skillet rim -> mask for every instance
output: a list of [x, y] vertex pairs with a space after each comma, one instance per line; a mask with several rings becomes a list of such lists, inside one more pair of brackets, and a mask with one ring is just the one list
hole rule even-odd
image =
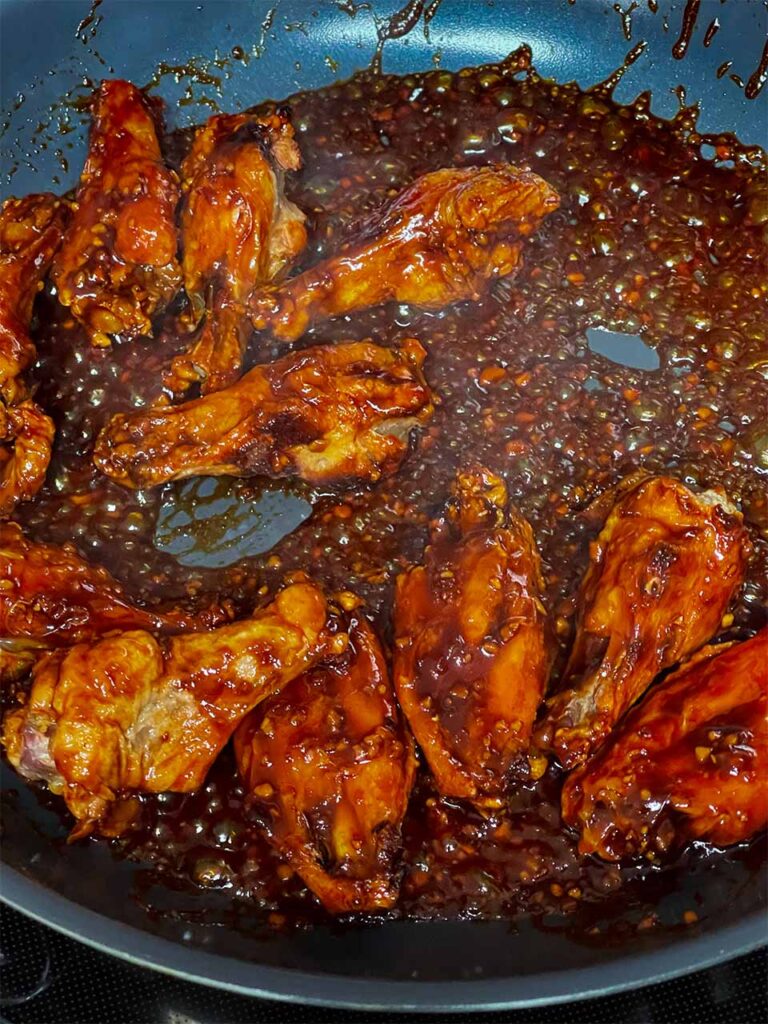
[[[30, 878], [7, 863], [2, 863], [0, 902], [51, 928], [92, 948], [179, 979], [204, 984], [235, 993], [293, 1003], [366, 1010], [460, 1012], [534, 1007], [611, 994], [666, 980], [722, 963], [768, 944], [768, 917], [761, 907], [730, 924], [713, 927], [703, 934], [682, 936], [652, 951], [632, 951], [586, 966], [475, 980], [401, 981], [376, 977], [366, 978], [277, 967], [215, 953], [166, 939], [140, 928], [117, 921], [84, 906]], [[0, 7], [9, 10], [15, 5], [9, 0], [0, 0]]]
[[404, 981], [377, 977], [361, 978], [266, 965], [209, 952], [163, 938], [86, 908], [4, 863], [0, 901], [32, 919], [98, 951], [169, 976], [239, 994], [289, 1003], [372, 1011], [430, 1011], [448, 1013], [532, 1008], [607, 995], [664, 981], [720, 964], [768, 945], [768, 919], [763, 908], [754, 911], [738, 921], [695, 936], [675, 940], [655, 950], [632, 953], [582, 967], [476, 980]]

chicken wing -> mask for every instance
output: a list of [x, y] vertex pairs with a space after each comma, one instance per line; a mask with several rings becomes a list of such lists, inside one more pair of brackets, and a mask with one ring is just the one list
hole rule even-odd
[[63, 201], [51, 194], [43, 193], [5, 201], [0, 210], [0, 395], [6, 404], [14, 404], [27, 397], [19, 377], [35, 359], [35, 347], [29, 335], [34, 300], [48, 271], [55, 252], [61, 243], [68, 211]]
[[204, 319], [199, 335], [188, 351], [175, 359], [165, 381], [171, 391], [180, 392], [199, 380], [204, 393], [221, 389], [239, 378], [246, 344], [252, 329], [244, 313], [244, 304], [255, 287], [277, 279], [306, 245], [305, 215], [283, 195], [284, 171], [299, 169], [300, 156], [287, 115], [279, 113], [266, 117], [244, 114], [214, 116], [196, 135], [190, 152], [182, 166], [182, 182], [185, 199], [181, 223], [184, 283], [196, 320]]
[[128, 338], [151, 333], [151, 317], [173, 298], [182, 281], [177, 258], [177, 236], [174, 218], [179, 195], [177, 176], [163, 164], [155, 122], [149, 103], [138, 88], [123, 80], [104, 80], [95, 95], [89, 151], [78, 188], [75, 214], [52, 268], [60, 302], [70, 309], [96, 345], [108, 345], [113, 334]]
[[0, 402], [0, 442], [13, 444], [12, 454], [8, 448], [0, 450], [0, 519], [8, 517], [13, 511], [17, 503], [32, 498], [43, 484], [50, 460], [55, 432], [53, 422], [32, 400], [26, 400], [16, 406], [4, 407]]
[[127, 487], [142, 488], [193, 475], [280, 476], [295, 475], [316, 483], [345, 478], [377, 479], [396, 470], [407, 452], [411, 430], [432, 415], [431, 394], [420, 373], [426, 352], [416, 340], [408, 339], [397, 352], [364, 341], [308, 349], [255, 368], [229, 388], [178, 406], [157, 407], [147, 412], [114, 416], [98, 437], [93, 459], [102, 472]]
[[201, 786], [208, 769], [241, 720], [263, 699], [313, 665], [322, 654], [342, 652], [347, 635], [335, 629], [335, 620], [322, 593], [311, 583], [296, 583], [279, 592], [274, 602], [248, 619], [213, 630], [159, 641], [147, 631], [134, 630], [47, 654], [36, 663], [27, 704], [6, 714], [2, 736], [10, 762], [25, 778], [45, 781], [52, 792], [62, 795], [77, 822], [72, 838], [84, 835], [98, 827], [107, 835], [126, 825], [125, 807], [113, 807], [124, 795], [143, 790], [189, 792]]
[[506, 484], [484, 468], [459, 473], [446, 514], [434, 524], [423, 564], [398, 577], [396, 586], [394, 676], [397, 697], [443, 795], [494, 803], [503, 791], [515, 759], [526, 752], [533, 722], [545, 689], [549, 667], [545, 630], [545, 614], [540, 598], [542, 586], [539, 557], [530, 526], [508, 502]]
[[249, 305], [254, 328], [269, 328], [277, 339], [294, 342], [314, 323], [394, 300], [433, 310], [460, 300], [477, 299], [486, 291], [493, 279], [514, 273], [520, 262], [524, 239], [534, 232], [543, 218], [560, 204], [556, 192], [536, 174], [507, 165], [474, 168], [449, 168], [426, 174], [412, 184], [371, 219], [360, 232], [343, 246], [340, 254], [318, 264], [280, 286], [255, 293]]
[[23, 371], [35, 360], [35, 347], [29, 335], [34, 300], [47, 273], [55, 252], [61, 241], [67, 215], [65, 203], [48, 193], [6, 200], [0, 213], [0, 520], [10, 515], [18, 502], [31, 498], [42, 486], [50, 460], [54, 433], [53, 421], [28, 397], [28, 391], [22, 379]]
[[583, 762], [600, 744], [626, 710], [642, 695], [659, 673], [694, 652], [716, 633], [730, 601], [743, 579], [748, 553], [748, 541], [741, 514], [721, 494], [709, 491], [696, 495], [675, 478], [647, 478], [619, 497], [592, 547], [590, 565], [582, 585], [576, 635], [565, 674], [566, 688], [550, 699], [540, 741], [553, 749], [567, 770]]
[[768, 823], [768, 627], [748, 642], [707, 647], [662, 682], [632, 711], [591, 761], [567, 778], [562, 795], [563, 819], [581, 830], [580, 850], [612, 861], [640, 855], [654, 861], [685, 840], [704, 839], [720, 846], [743, 842]]
[[354, 615], [349, 627], [350, 647], [343, 658], [303, 674], [277, 695], [266, 701], [242, 723], [234, 737], [236, 758], [252, 803], [262, 809], [270, 841], [330, 912], [371, 910], [391, 906], [397, 898], [399, 884], [392, 862], [400, 846], [400, 829], [407, 805], [416, 765], [412, 742], [400, 723], [399, 713], [379, 642], [362, 616]]
[[50, 646], [61, 646], [94, 639], [113, 630], [145, 629], [154, 632], [172, 633], [207, 628], [220, 623], [226, 618], [225, 612], [217, 606], [195, 614], [178, 609], [162, 612], [143, 609], [131, 603], [120, 584], [103, 568], [91, 565], [80, 556], [72, 544], [61, 547], [31, 542], [16, 523], [0, 524], [0, 637], [39, 641]]

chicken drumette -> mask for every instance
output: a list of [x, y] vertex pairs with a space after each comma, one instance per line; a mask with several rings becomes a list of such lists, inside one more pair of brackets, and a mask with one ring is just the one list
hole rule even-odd
[[433, 310], [460, 300], [479, 299], [493, 279], [511, 274], [519, 266], [524, 239], [535, 231], [543, 217], [558, 207], [558, 196], [549, 185], [533, 173], [506, 164], [479, 168], [444, 169], [422, 176], [384, 207], [351, 239], [343, 245], [339, 255], [329, 258], [280, 286], [255, 293], [250, 303], [251, 318], [256, 329], [269, 328], [275, 337], [288, 342], [298, 339], [313, 323], [393, 300]]
[[181, 222], [184, 282], [196, 322], [204, 317], [200, 333], [188, 351], [174, 360], [165, 385], [177, 392], [200, 380], [203, 393], [221, 389], [239, 378], [246, 343], [252, 329], [242, 309], [255, 287], [278, 279], [307, 243], [304, 214], [283, 195], [284, 172], [300, 167], [300, 157], [291, 126], [283, 113], [263, 117], [247, 114], [214, 116], [200, 129], [182, 166], [182, 182], [185, 199]]
[[53, 422], [29, 397], [21, 375], [35, 359], [35, 347], [29, 335], [33, 304], [62, 238], [68, 210], [63, 202], [51, 194], [39, 194], [5, 201], [0, 212], [0, 445], [0, 518], [7, 517], [18, 502], [32, 497], [43, 483], [50, 459], [54, 430]]
[[710, 491], [696, 494], [674, 478], [646, 478], [618, 498], [591, 550], [591, 561], [581, 588], [579, 614], [573, 648], [565, 672], [565, 688], [550, 699], [540, 734], [541, 742], [555, 751], [563, 767], [570, 769], [583, 762], [603, 741], [624, 712], [642, 695], [659, 673], [695, 651], [715, 635], [730, 601], [743, 579], [749, 546], [741, 515], [722, 494]]
[[235, 753], [251, 802], [262, 812], [270, 841], [330, 912], [371, 910], [393, 905], [399, 888], [393, 862], [400, 845], [400, 826], [406, 810], [415, 769], [413, 745], [402, 724], [381, 648], [371, 629], [361, 616], [353, 615], [349, 630], [350, 646], [343, 657], [305, 673], [251, 714], [235, 733]]
[[98, 437], [93, 461], [106, 474], [127, 487], [142, 488], [193, 475], [280, 476], [295, 475], [314, 483], [346, 478], [375, 480], [396, 470], [408, 449], [411, 429], [432, 415], [431, 394], [420, 373], [426, 353], [417, 341], [410, 339], [395, 351], [365, 341], [308, 349], [255, 368], [231, 387], [178, 406], [162, 406], [147, 412], [114, 416]]
[[397, 697], [443, 795], [492, 802], [502, 794], [514, 761], [525, 756], [535, 715], [545, 689], [549, 667], [541, 593], [540, 560], [529, 524], [509, 504], [504, 481], [483, 468], [459, 473], [446, 514], [435, 523], [423, 564], [398, 577], [396, 589], [394, 675]]
[[248, 619], [212, 630], [159, 641], [147, 631], [133, 630], [44, 655], [35, 665], [31, 690], [24, 706], [5, 715], [2, 737], [11, 763], [25, 778], [45, 781], [52, 792], [62, 795], [76, 820], [73, 839], [98, 828], [106, 834], [116, 834], [126, 825], [134, 808], [129, 794], [139, 791], [193, 791], [202, 784], [208, 769], [239, 723], [262, 700], [280, 689], [325, 654], [342, 652], [348, 637], [336, 628], [336, 622], [322, 593], [312, 584], [296, 583], [279, 592], [274, 602]]
[[177, 176], [163, 163], [153, 112], [141, 91], [127, 81], [106, 80], [95, 94], [89, 151], [77, 192], [74, 217], [54, 263], [53, 276], [59, 299], [83, 326], [94, 344], [108, 344], [113, 334], [128, 338], [151, 333], [151, 318], [171, 300], [182, 283], [177, 257], [177, 235], [174, 218], [179, 195]]
[[612, 861], [641, 855], [653, 861], [687, 840], [699, 839], [723, 846], [745, 841], [768, 823], [768, 627], [747, 642], [706, 647], [658, 685], [627, 717], [588, 764], [576, 770], [567, 780], [562, 795], [563, 819], [581, 830], [580, 850]]
[[145, 629], [154, 632], [172, 633], [204, 628], [220, 623], [226, 616], [221, 609], [213, 608], [194, 614], [178, 609], [163, 612], [140, 608], [130, 602], [121, 585], [103, 568], [91, 565], [80, 556], [72, 545], [60, 546], [31, 542], [16, 523], [5, 523], [0, 529], [0, 638], [38, 641], [48, 646], [61, 646], [93, 639], [113, 630]]

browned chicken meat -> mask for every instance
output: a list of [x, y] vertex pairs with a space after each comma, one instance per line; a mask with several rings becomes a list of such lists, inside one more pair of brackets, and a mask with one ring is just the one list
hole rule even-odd
[[0, 637], [33, 640], [57, 646], [93, 639], [113, 630], [145, 629], [154, 632], [178, 632], [205, 628], [219, 623], [226, 617], [220, 608], [211, 608], [195, 615], [179, 609], [161, 612], [141, 608], [131, 603], [120, 584], [103, 568], [91, 565], [80, 556], [72, 545], [60, 546], [31, 542], [16, 523], [0, 524]]
[[231, 387], [178, 406], [157, 407], [147, 412], [114, 416], [98, 437], [93, 459], [101, 471], [126, 487], [147, 488], [175, 479], [196, 475], [273, 476], [295, 475], [312, 482], [327, 482], [344, 478], [375, 480], [396, 470], [408, 450], [411, 430], [432, 415], [431, 394], [420, 372], [426, 354], [419, 343], [411, 338], [395, 351], [364, 341], [307, 349], [253, 369]]
[[50, 459], [54, 433], [53, 422], [29, 397], [21, 375], [35, 359], [35, 347], [29, 335], [33, 304], [62, 238], [68, 210], [63, 202], [51, 194], [40, 194], [6, 201], [0, 210], [0, 519], [10, 515], [18, 502], [31, 498], [42, 486]]
[[619, 497], [592, 547], [590, 565], [582, 584], [576, 634], [565, 675], [565, 688], [550, 699], [540, 741], [555, 751], [562, 765], [569, 769], [581, 763], [601, 744], [620, 717], [645, 691], [661, 671], [674, 665], [706, 643], [718, 630], [729, 603], [743, 579], [748, 553], [748, 540], [741, 515], [722, 494], [710, 491], [696, 494], [674, 478], [647, 478]]
[[175, 359], [165, 385], [177, 392], [200, 380], [203, 393], [218, 390], [235, 381], [240, 375], [244, 351], [252, 329], [244, 313], [244, 304], [256, 287], [278, 279], [306, 245], [305, 215], [283, 195], [284, 171], [299, 169], [300, 157], [291, 126], [283, 113], [262, 117], [249, 114], [215, 115], [197, 134], [182, 167], [182, 182], [185, 199], [181, 223], [184, 282], [196, 322], [204, 320], [191, 349]]
[[257, 704], [313, 665], [321, 655], [343, 650], [347, 635], [335, 629], [335, 621], [321, 592], [312, 584], [296, 583], [279, 592], [274, 602], [248, 619], [212, 630], [159, 641], [149, 631], [133, 630], [44, 655], [35, 665], [31, 690], [25, 705], [5, 715], [2, 738], [11, 764], [26, 778], [45, 781], [52, 792], [62, 795], [77, 821], [72, 837], [84, 836], [97, 827], [109, 835], [124, 828], [133, 810], [131, 792], [193, 791], [201, 786], [208, 769], [239, 723]]
[[403, 728], [381, 648], [373, 632], [361, 616], [354, 615], [349, 629], [350, 647], [342, 658], [308, 671], [264, 703], [244, 721], [235, 735], [235, 750], [239, 768], [253, 804], [262, 812], [270, 841], [330, 912], [373, 910], [393, 905], [400, 887], [394, 861], [400, 846], [400, 830], [416, 768], [412, 742]]
[[177, 176], [163, 164], [156, 125], [149, 103], [140, 90], [127, 81], [106, 80], [95, 93], [89, 151], [78, 188], [74, 216], [54, 264], [53, 275], [60, 301], [84, 327], [94, 344], [107, 345], [113, 335], [129, 338], [152, 333], [151, 318], [171, 300], [182, 283], [177, 257], [177, 235], [174, 218], [179, 194]]
[[484, 468], [459, 473], [446, 514], [434, 524], [423, 564], [398, 577], [396, 589], [394, 675], [397, 697], [433, 774], [442, 795], [492, 802], [502, 794], [514, 761], [526, 755], [533, 722], [547, 682], [549, 666], [545, 633], [545, 614], [540, 598], [542, 585], [539, 557], [529, 523], [509, 504], [505, 482]]
[[628, 715], [594, 758], [567, 778], [562, 797], [563, 817], [581, 830], [580, 850], [612, 861], [640, 855], [654, 861], [687, 840], [705, 840], [720, 846], [742, 842], [768, 825], [768, 627], [747, 642], [707, 647], [665, 679]]
[[393, 300], [433, 310], [457, 301], [480, 298], [494, 279], [512, 274], [520, 264], [524, 239], [534, 232], [545, 215], [556, 209], [560, 201], [554, 190], [535, 174], [506, 164], [475, 168], [449, 168], [423, 175], [374, 215], [358, 234], [343, 245], [340, 254], [324, 261], [278, 287], [256, 292], [250, 304], [253, 325], [258, 329], [269, 328], [275, 337], [285, 341], [297, 340], [313, 323]]

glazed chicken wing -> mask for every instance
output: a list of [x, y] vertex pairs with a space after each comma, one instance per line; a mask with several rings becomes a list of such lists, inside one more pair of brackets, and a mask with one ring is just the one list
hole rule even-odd
[[253, 325], [258, 329], [269, 328], [276, 337], [287, 342], [298, 339], [313, 323], [391, 301], [433, 309], [461, 300], [478, 299], [487, 289], [493, 279], [514, 273], [520, 262], [524, 239], [535, 231], [543, 217], [558, 207], [558, 196], [549, 185], [535, 174], [505, 164], [487, 167], [442, 169], [422, 176], [384, 207], [358, 234], [343, 246], [340, 254], [323, 262], [281, 285], [255, 294], [250, 304]]
[[0, 401], [0, 440], [13, 448], [0, 448], [0, 519], [8, 517], [13, 511], [17, 503], [32, 498], [43, 484], [50, 460], [55, 432], [53, 422], [32, 400], [26, 400], [15, 406], [5, 407]]
[[308, 349], [255, 368], [229, 388], [178, 406], [159, 407], [147, 412], [114, 416], [98, 437], [93, 459], [101, 471], [126, 487], [143, 488], [194, 475], [279, 476], [295, 475], [312, 482], [326, 482], [344, 478], [375, 480], [396, 470], [408, 450], [410, 431], [432, 414], [431, 395], [420, 373], [426, 352], [417, 341], [410, 339], [398, 350], [390, 350], [365, 341]]
[[741, 515], [722, 495], [710, 491], [696, 495], [676, 479], [649, 477], [619, 497], [591, 551], [591, 561], [580, 591], [580, 609], [574, 644], [565, 673], [566, 687], [550, 700], [540, 739], [555, 751], [563, 767], [570, 769], [583, 762], [603, 741], [624, 712], [642, 695], [658, 674], [698, 649], [716, 633], [730, 601], [743, 579], [749, 546]]
[[346, 634], [334, 631], [334, 622], [322, 593], [312, 584], [298, 582], [281, 591], [272, 604], [243, 621], [212, 630], [159, 641], [147, 631], [133, 630], [45, 655], [36, 663], [27, 704], [5, 715], [3, 740], [10, 762], [25, 778], [45, 781], [53, 793], [62, 794], [77, 823], [72, 837], [83, 836], [97, 827], [109, 835], [126, 825], [126, 806], [111, 806], [131, 792], [192, 791], [201, 785], [211, 764], [244, 716], [260, 702], [308, 668], [322, 655], [345, 648]]
[[125, 80], [105, 80], [95, 94], [89, 151], [77, 192], [76, 211], [54, 264], [53, 275], [60, 301], [85, 328], [93, 344], [108, 345], [113, 334], [128, 338], [152, 332], [151, 318], [171, 300], [182, 283], [177, 257], [177, 236], [174, 218], [179, 192], [177, 177], [163, 162], [155, 122], [149, 103], [140, 90]]
[[545, 634], [545, 615], [540, 598], [542, 585], [539, 557], [529, 524], [509, 505], [504, 481], [483, 468], [460, 473], [446, 514], [434, 526], [423, 564], [398, 577], [396, 590], [394, 676], [399, 702], [433, 773], [438, 789], [444, 795], [493, 803], [503, 792], [512, 763], [526, 752], [535, 715], [546, 686], [549, 664]]
[[67, 216], [67, 206], [53, 194], [45, 193], [7, 200], [0, 209], [0, 395], [6, 404], [13, 404], [27, 397], [19, 377], [35, 359], [35, 347], [28, 334], [34, 300], [48, 271], [55, 252], [61, 243]]
[[197, 321], [205, 317], [199, 334], [189, 351], [175, 359], [165, 385], [177, 392], [200, 380], [203, 393], [221, 389], [239, 378], [246, 343], [252, 329], [244, 313], [244, 304], [255, 287], [278, 279], [307, 243], [304, 214], [283, 195], [284, 171], [299, 169], [300, 157], [291, 126], [283, 113], [261, 118], [251, 114], [213, 116], [197, 134], [182, 167], [182, 182], [185, 199], [181, 223], [184, 283]]
[[701, 839], [723, 847], [744, 841], [768, 824], [768, 627], [747, 642], [707, 647], [658, 685], [626, 718], [594, 758], [567, 778], [562, 797], [563, 818], [581, 830], [580, 850], [612, 861], [641, 855], [654, 861], [686, 840]]
[[252, 802], [262, 809], [270, 841], [330, 912], [372, 910], [393, 905], [399, 888], [393, 862], [400, 845], [400, 826], [406, 810], [415, 769], [413, 745], [399, 721], [399, 713], [379, 642], [363, 618], [355, 615], [349, 628], [350, 648], [341, 659], [305, 673], [253, 712], [235, 733], [235, 750], [239, 768]]
[[21, 375], [35, 359], [35, 347], [29, 335], [33, 304], [62, 238], [67, 212], [65, 204], [51, 193], [6, 200], [0, 211], [0, 446], [0, 519], [10, 515], [18, 502], [31, 498], [42, 486], [50, 459], [54, 433], [52, 420], [30, 399]]
[[212, 608], [196, 614], [176, 609], [164, 612], [145, 610], [131, 603], [120, 584], [103, 568], [91, 565], [80, 556], [72, 545], [60, 546], [31, 542], [16, 523], [0, 524], [0, 637], [39, 641], [46, 645], [61, 646], [92, 639], [114, 630], [144, 629], [154, 632], [179, 632], [205, 628], [220, 623], [225, 616], [220, 608]]

